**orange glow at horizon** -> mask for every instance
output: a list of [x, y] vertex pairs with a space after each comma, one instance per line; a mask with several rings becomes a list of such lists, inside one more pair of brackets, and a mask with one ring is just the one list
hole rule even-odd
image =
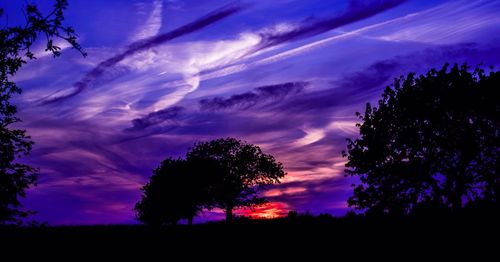
[[257, 207], [250, 209], [242, 209], [235, 212], [236, 215], [242, 215], [253, 218], [260, 219], [269, 219], [283, 217], [287, 215], [289, 210], [289, 206], [285, 203], [281, 202], [270, 202]]

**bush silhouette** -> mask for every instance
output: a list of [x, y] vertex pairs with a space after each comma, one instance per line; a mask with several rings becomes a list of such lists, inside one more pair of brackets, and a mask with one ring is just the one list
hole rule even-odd
[[358, 125], [360, 129], [360, 138], [353, 140], [348, 139], [348, 150], [342, 154], [348, 158], [346, 173], [360, 178], [360, 183], [354, 186], [354, 195], [348, 199], [349, 205], [361, 209], [366, 209], [373, 213], [408, 214], [414, 211], [447, 209], [455, 213], [460, 212], [465, 206], [478, 201], [498, 202], [500, 195], [500, 100], [500, 72], [485, 73], [483, 69], [477, 68], [471, 72], [467, 65], [450, 67], [446, 64], [439, 70], [432, 69], [424, 75], [417, 76], [413, 74], [396, 79], [393, 85], [386, 88], [377, 108], [367, 104], [364, 114], [356, 113], [362, 123]]

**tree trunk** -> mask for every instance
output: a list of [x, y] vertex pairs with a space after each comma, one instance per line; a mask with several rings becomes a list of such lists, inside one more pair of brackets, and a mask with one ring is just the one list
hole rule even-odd
[[457, 191], [453, 193], [452, 204], [452, 212], [456, 215], [460, 213], [462, 209], [463, 205], [462, 197], [462, 193], [463, 189], [460, 188], [460, 186], [454, 190], [456, 190]]
[[233, 215], [232, 213], [233, 207], [227, 207], [226, 210], [226, 223], [231, 223], [233, 219]]
[[192, 226], [193, 220], [193, 216], [189, 216], [191, 217], [188, 217], [187, 223], [188, 221], [188, 226]]
[[452, 210], [455, 214], [455, 215], [460, 213], [462, 209], [463, 205], [462, 196], [465, 195], [465, 190], [464, 179], [467, 173], [466, 172], [466, 168], [464, 163], [462, 163], [459, 170], [457, 171], [455, 181], [455, 190], [453, 195]]

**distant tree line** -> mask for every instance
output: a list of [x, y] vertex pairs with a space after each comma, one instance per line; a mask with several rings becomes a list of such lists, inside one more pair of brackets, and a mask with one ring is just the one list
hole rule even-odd
[[226, 221], [230, 222], [233, 218], [233, 209], [241, 207], [251, 207], [265, 203], [265, 199], [258, 196], [258, 191], [267, 185], [278, 183], [285, 175], [282, 164], [276, 161], [274, 157], [268, 154], [264, 154], [259, 147], [233, 138], [224, 138], [195, 144], [187, 153], [185, 159], [180, 159], [167, 158], [154, 170], [149, 182], [142, 189], [143, 195], [140, 201], [136, 204], [135, 208], [137, 219], [145, 223], [156, 226], [167, 224], [176, 224], [179, 220], [186, 219], [190, 225], [194, 217], [206, 209], [220, 208], [226, 212]]

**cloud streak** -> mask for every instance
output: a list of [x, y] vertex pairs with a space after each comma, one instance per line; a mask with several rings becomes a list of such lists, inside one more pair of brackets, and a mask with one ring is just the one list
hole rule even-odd
[[295, 41], [307, 37], [309, 37], [323, 33], [339, 27], [359, 21], [370, 17], [395, 7], [406, 1], [407, 0], [387, 0], [383, 1], [369, 1], [371, 4], [365, 4], [360, 1], [350, 1], [347, 10], [341, 15], [330, 18], [319, 20], [312, 22], [308, 20], [305, 21], [298, 26], [290, 29], [291, 30], [279, 30], [276, 32], [261, 34], [262, 38], [261, 42], [254, 48], [253, 52], [257, 52], [257, 51], [291, 41]]
[[314, 22], [309, 19], [297, 25], [293, 24], [281, 24], [268, 28], [261, 29], [259, 35], [260, 42], [247, 50], [246, 54], [242, 55], [240, 61], [201, 72], [201, 78], [204, 80], [221, 77], [244, 71], [255, 67], [277, 62], [284, 59], [299, 55], [337, 40], [344, 40], [350, 37], [358, 36], [362, 33], [367, 32], [413, 19], [416, 15], [421, 15], [428, 12], [419, 12], [406, 15], [401, 17], [370, 25], [347, 32], [310, 43], [288, 50], [251, 62], [243, 61], [248, 57], [258, 54], [262, 51], [270, 49], [274, 46], [287, 42], [309, 37], [332, 30], [341, 26], [356, 22], [384, 11], [395, 7], [406, 1], [387, 1], [385, 2], [373, 4], [364, 9], [362, 4], [351, 3], [350, 7], [343, 15]]
[[207, 110], [214, 111], [234, 108], [249, 109], [257, 105], [268, 102], [281, 101], [288, 96], [293, 96], [303, 91], [303, 89], [309, 84], [306, 82], [290, 82], [286, 83], [259, 87], [250, 92], [232, 95], [231, 97], [226, 98], [220, 97], [216, 97], [209, 99], [203, 99], [199, 101], [201, 111], [202, 110]]
[[173, 119], [179, 115], [179, 114], [185, 110], [185, 107], [176, 106], [169, 108], [150, 113], [146, 116], [142, 118], [139, 118], [132, 120], [133, 127], [126, 130], [131, 131], [143, 130], [148, 127], [162, 123], [168, 120]]
[[[135, 41], [142, 40], [148, 38], [153, 37], [159, 33], [161, 28], [162, 22], [162, 18], [163, 0], [155, 0], [152, 4], [153, 9], [147, 18], [145, 23], [136, 33], [132, 35], [131, 39]], [[141, 13], [143, 11], [145, 3], [137, 3]]]
[[63, 90], [61, 96], [59, 91], [46, 98], [42, 102], [42, 104], [49, 104], [59, 102], [77, 95], [88, 87], [96, 79], [105, 74], [107, 70], [108, 70], [127, 57], [137, 53], [165, 43], [177, 38], [194, 32], [204, 28], [218, 21], [236, 13], [244, 8], [242, 7], [244, 6], [234, 3], [218, 9], [195, 21], [178, 28], [167, 33], [163, 34], [133, 43], [123, 52], [108, 59], [100, 63], [79, 81], [75, 83], [69, 93], [67, 90]]
[[[121, 17], [103, 16], [96, 24], [117, 25], [113, 27], [88, 27], [87, 14], [75, 14], [76, 28], [87, 40], [92, 40], [87, 49], [92, 56], [84, 60], [69, 51], [59, 59], [40, 58], [24, 66], [15, 79], [25, 92], [15, 101], [19, 106], [20, 128], [26, 129], [36, 143], [27, 162], [41, 169], [39, 186], [28, 193], [26, 208], [39, 211], [38, 220], [54, 224], [69, 223], [133, 223], [133, 206], [140, 196], [139, 187], [147, 181], [152, 169], [168, 156], [181, 157], [194, 142], [229, 136], [245, 140], [257, 145], [283, 163], [289, 175], [278, 185], [264, 192], [274, 203], [258, 211], [263, 215], [283, 214], [282, 209], [315, 212], [329, 212], [340, 215], [346, 212], [345, 200], [351, 193], [350, 180], [343, 177], [344, 160], [339, 153], [346, 147], [345, 138], [357, 136], [355, 111], [363, 111], [366, 102], [376, 102], [385, 87], [397, 76], [411, 72], [422, 73], [433, 67], [440, 67], [445, 61], [500, 66], [499, 23], [500, 1], [425, 1], [409, 0], [408, 4], [395, 8], [401, 1], [367, 1], [349, 6], [349, 1], [252, 1], [252, 9], [239, 5], [224, 8], [209, 26], [192, 26], [213, 9], [214, 1], [182, 1], [182, 8], [172, 10], [172, 2], [164, 1], [161, 16], [155, 0], [144, 1], [142, 11], [130, 6], [117, 5], [114, 1], [99, 1], [99, 10], [129, 15], [119, 23], [109, 23]], [[71, 95], [76, 89], [61, 89], [64, 85], [88, 79], [84, 92], [47, 105], [35, 103], [42, 97], [60, 90], [53, 98]], [[169, 29], [186, 24], [189, 28], [173, 30], [165, 34], [172, 39], [174, 31], [186, 33], [173, 41], [159, 39], [155, 31], [160, 29], [159, 17], [166, 18], [160, 23]], [[123, 48], [123, 43], [142, 30], [150, 37]], [[103, 65], [109, 54], [125, 54], [138, 49], [119, 61]], [[104, 70], [92, 78], [87, 75], [94, 67]], [[223, 216], [208, 212], [204, 219], [212, 220]], [[324, 19], [301, 19], [319, 13]], [[73, 3], [88, 4], [86, 0], [73, 0]], [[349, 22], [349, 28], [342, 26], [334, 27]], [[99, 40], [95, 35], [107, 37]], [[196, 34], [188, 33], [190, 27]]]

